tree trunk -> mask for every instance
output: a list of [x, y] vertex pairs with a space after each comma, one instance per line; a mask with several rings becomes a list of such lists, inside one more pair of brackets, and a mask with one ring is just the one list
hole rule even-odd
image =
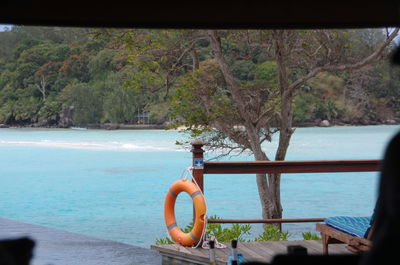
[[[284, 160], [289, 146], [291, 135], [293, 134], [292, 123], [293, 118], [292, 107], [293, 93], [289, 89], [289, 80], [285, 58], [285, 45], [283, 35], [285, 31], [275, 31], [275, 53], [277, 61], [278, 74], [281, 102], [279, 133], [279, 142], [275, 157], [275, 160]], [[281, 181], [281, 174], [268, 174], [268, 188], [263, 196], [265, 199], [260, 198], [263, 208], [263, 218], [272, 218], [277, 219], [282, 218], [282, 213], [283, 211], [281, 203], [280, 185]], [[259, 186], [263, 186], [262, 175], [257, 175], [257, 182]], [[263, 192], [259, 190], [260, 197]]]
[[[215, 30], [208, 31], [212, 48], [214, 53], [214, 57], [217, 61], [224, 76], [225, 80], [229, 87], [232, 93], [232, 95], [238, 107], [239, 113], [243, 120], [251, 150], [253, 153], [256, 161], [268, 161], [270, 160], [262, 150], [259, 134], [256, 128], [256, 125], [252, 123], [253, 117], [245, 109], [245, 103], [243, 100], [243, 96], [240, 91], [239, 86], [233, 76], [228, 65], [223, 56], [219, 38]], [[257, 188], [262, 210], [262, 217], [266, 219], [277, 218], [282, 218], [282, 209], [280, 195], [280, 174], [257, 174], [256, 177]], [[288, 146], [288, 141], [286, 146]]]
[[192, 63], [193, 71], [195, 71], [199, 69], [199, 60], [198, 55], [195, 49], [196, 48], [192, 48], [190, 51], [190, 52], [192, 59]]
[[37, 84], [37, 86], [39, 90], [42, 94], [42, 98], [44, 102], [46, 98], [46, 88], [47, 82], [44, 77], [43, 75], [39, 84]]

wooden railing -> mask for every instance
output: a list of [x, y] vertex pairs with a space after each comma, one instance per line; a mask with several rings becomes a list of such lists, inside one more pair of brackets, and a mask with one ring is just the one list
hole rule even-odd
[[[370, 172], [379, 171], [379, 166], [382, 160], [329, 160], [307, 161], [262, 161], [240, 162], [203, 162], [204, 152], [203, 147], [204, 143], [200, 141], [192, 141], [193, 165], [193, 176], [201, 189], [204, 193], [204, 174], [255, 174], [260, 173], [264, 174], [273, 173], [317, 173], [340, 172]], [[298, 219], [219, 219], [215, 220], [209, 219], [208, 223], [288, 223], [311, 222], [322, 222], [325, 218], [300, 218]]]

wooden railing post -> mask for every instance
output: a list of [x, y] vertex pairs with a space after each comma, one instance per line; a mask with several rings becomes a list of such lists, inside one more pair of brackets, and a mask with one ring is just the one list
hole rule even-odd
[[204, 194], [204, 184], [203, 180], [204, 170], [204, 163], [203, 156], [204, 150], [201, 148], [204, 146], [204, 142], [203, 142], [199, 140], [196, 140], [191, 143], [192, 147], [193, 159], [192, 163], [193, 169], [193, 176], [201, 190]]

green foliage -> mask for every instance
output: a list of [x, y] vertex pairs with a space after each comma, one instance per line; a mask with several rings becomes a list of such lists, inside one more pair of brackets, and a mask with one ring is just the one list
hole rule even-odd
[[[386, 103], [372, 100], [368, 103], [376, 105], [378, 112], [380, 109], [380, 114], [383, 110], [381, 105], [390, 106], [389, 108], [394, 109], [400, 115], [400, 67], [394, 67], [386, 63], [381, 63], [377, 68], [369, 70], [367, 78], [374, 80], [371, 82], [363, 82], [364, 87], [367, 92], [369, 97], [373, 98], [375, 97], [378, 99], [385, 99], [389, 100]], [[389, 111], [386, 109], [386, 113]]]
[[62, 104], [52, 97], [48, 97], [45, 102], [44, 104], [40, 109], [38, 113], [38, 117], [39, 121], [44, 121], [48, 123], [49, 124], [53, 124], [57, 122], [59, 118], [59, 113], [61, 112], [61, 108]]
[[[39, 45], [42, 43], [42, 42], [36, 39], [26, 38], [27, 39], [19, 40], [21, 41], [14, 43], [16, 44], [16, 48], [14, 50], [14, 59], [18, 59], [24, 51], [34, 46]], [[23, 29], [22, 27], [21, 29]], [[22, 33], [21, 35], [23, 35]]]
[[[263, 233], [253, 240], [245, 239], [249, 236], [252, 227], [248, 224], [244, 225], [238, 224], [234, 224], [229, 227], [224, 227], [220, 224], [214, 223], [208, 223], [206, 233], [206, 237], [209, 238], [214, 237], [220, 242], [228, 243], [235, 239], [239, 241], [254, 241], [258, 242], [265, 241], [282, 241], [287, 240], [291, 235], [287, 232], [281, 232], [277, 226], [271, 225], [265, 225]], [[168, 237], [156, 239], [156, 245], [169, 244], [174, 244], [175, 242]], [[192, 222], [183, 229], [183, 232], [188, 233], [192, 230], [193, 226]], [[218, 216], [214, 215], [209, 218], [212, 219], [220, 219]]]
[[[238, 119], [238, 112], [231, 95], [227, 91], [223, 77], [215, 61], [213, 60], [207, 60], [200, 65], [200, 69], [181, 78], [177, 84], [176, 91], [170, 102], [171, 110], [171, 117], [183, 123], [176, 123], [177, 126], [182, 125], [187, 126], [194, 137], [206, 132], [211, 132], [214, 120], [223, 119], [227, 122], [236, 122]], [[207, 100], [207, 105], [203, 103]]]
[[[229, 228], [223, 228], [221, 224], [214, 223], [210, 223], [207, 225], [206, 236], [208, 238], [215, 237], [218, 241], [223, 242], [229, 242], [234, 239], [236, 239], [239, 241], [245, 241], [245, 236], [250, 234], [251, 227], [252, 226], [247, 224], [245, 225], [238, 224], [234, 224]], [[222, 219], [215, 215], [214, 215], [209, 218], [212, 219]]]
[[[106, 48], [110, 40], [105, 36], [104, 35], [100, 35], [99, 37], [89, 39], [87, 42], [83, 44], [83, 48], [85, 51], [92, 52], [99, 52], [105, 48]], [[92, 35], [96, 35], [96, 32], [92, 32]]]
[[342, 95], [345, 84], [343, 79], [340, 76], [329, 73], [319, 73], [319, 74], [308, 82], [308, 83], [311, 87], [313, 90], [315, 95], [316, 95], [320, 98], [324, 97], [325, 98], [333, 98], [337, 99]]
[[277, 226], [269, 224], [265, 225], [263, 233], [253, 240], [257, 242], [266, 241], [283, 241], [288, 240], [288, 239], [290, 235], [288, 232], [282, 232]]
[[87, 54], [73, 54], [67, 58], [63, 63], [62, 67], [60, 69], [62, 76], [70, 78], [77, 79], [82, 82], [86, 82], [90, 80], [89, 70], [88, 67], [88, 63], [89, 59]]
[[[223, 228], [221, 224], [210, 223], [207, 225], [206, 236], [208, 238], [215, 237], [220, 242], [229, 242], [234, 239], [241, 241], [245, 241], [244, 235], [245, 236], [250, 234], [251, 226], [247, 225], [234, 224], [229, 228]], [[167, 237], [165, 238], [156, 239], [156, 244], [171, 244], [176, 243]], [[193, 223], [191, 222], [181, 231], [188, 233], [193, 229]], [[216, 215], [210, 217], [210, 219], [221, 219]]]
[[309, 93], [305, 93], [303, 94], [297, 95], [294, 99], [293, 110], [294, 120], [297, 121], [309, 121], [316, 117], [314, 112], [315, 108], [315, 104], [318, 99]]
[[274, 85], [276, 86], [278, 81], [277, 72], [277, 66], [276, 62], [272, 61], [267, 61], [257, 65], [257, 66], [255, 70], [255, 79], [260, 82], [264, 82], [268, 84], [269, 85]]
[[159, 64], [153, 60], [149, 62], [141, 63], [135, 63], [136, 68], [134, 72], [132, 72], [130, 79], [125, 82], [125, 85], [130, 87], [139, 93], [147, 94], [151, 94], [151, 90], [157, 90], [163, 87], [165, 81], [161, 73], [160, 74], [161, 69]]
[[157, 238], [155, 242], [156, 245], [163, 245], [170, 244], [174, 244], [175, 242], [168, 237], [164, 237], [166, 238]]
[[[136, 113], [150, 113], [153, 120], [162, 123], [168, 120], [175, 122], [175, 126], [186, 125], [195, 137], [204, 132], [210, 132], [215, 125], [211, 121], [223, 118], [233, 126], [238, 123], [238, 112], [218, 65], [213, 59], [209, 40], [204, 37], [204, 32], [196, 30], [101, 29], [13, 26], [11, 30], [0, 33], [0, 121], [10, 123], [27, 123], [46, 120], [56, 125], [62, 108], [59, 103], [79, 105], [76, 118], [80, 124], [107, 122], [135, 122]], [[354, 117], [366, 117], [377, 120], [392, 119], [400, 114], [400, 70], [385, 62], [370, 66], [353, 74], [320, 73], [303, 87], [294, 100], [294, 121], [309, 121], [316, 119], [348, 120]], [[266, 101], [265, 108], [279, 109], [279, 100], [258, 92], [263, 89], [278, 93], [278, 79], [276, 59], [271, 54], [271, 48], [266, 49], [258, 39], [271, 39], [271, 31], [238, 31], [221, 31], [222, 48], [234, 76], [240, 85], [246, 98], [252, 97]], [[332, 54], [338, 61], [353, 63], [350, 58], [371, 52], [385, 37], [381, 29], [365, 29], [361, 30], [330, 30], [333, 45], [343, 52]], [[301, 47], [311, 54], [319, 49], [313, 41], [314, 32], [305, 30], [289, 33], [302, 40]], [[288, 69], [291, 81], [307, 73], [306, 63], [299, 53], [299, 61], [290, 61], [293, 66]], [[96, 96], [93, 100], [79, 99], [70, 93], [79, 82], [83, 92], [73, 91], [81, 96]], [[38, 87], [41, 81], [45, 81], [46, 97], [51, 95], [52, 99], [44, 102]], [[360, 102], [360, 91], [367, 98]], [[194, 58], [198, 59], [199, 68], [195, 67]], [[211, 103], [205, 106], [204, 99]], [[93, 104], [85, 108], [83, 104]]]
[[18, 87], [27, 87], [30, 85], [34, 84], [34, 73], [38, 70], [38, 66], [34, 63], [30, 62], [30, 63], [19, 63], [16, 69], [17, 76], [15, 79], [15, 85]]
[[7, 69], [8, 70], [4, 70], [0, 75], [0, 88], [4, 89], [2, 90], [8, 89], [12, 86], [17, 76], [17, 73], [11, 71]]
[[311, 121], [317, 119], [326, 119], [334, 122], [346, 115], [346, 109], [342, 94], [343, 96], [344, 79], [338, 76], [327, 73], [323, 73], [318, 75], [310, 81], [309, 80], [308, 85], [302, 87], [299, 93], [295, 96], [293, 105], [294, 121]]
[[148, 106], [147, 109], [149, 113], [151, 121], [155, 123], [161, 124], [168, 119], [169, 112], [170, 110], [168, 102], [159, 102], [161, 103], [152, 105], [154, 104]]
[[8, 101], [5, 103], [0, 105], [0, 123], [9, 123], [13, 118], [15, 101]]
[[256, 66], [252, 61], [244, 60], [238, 60], [233, 63], [231, 71], [236, 78], [243, 81], [250, 81], [254, 79], [254, 77]]
[[210, 224], [209, 224], [207, 236], [209, 238], [213, 236], [219, 240], [221, 242], [229, 242], [234, 239], [236, 239], [239, 241], [244, 241], [243, 235], [244, 236], [249, 235], [250, 233], [251, 227], [250, 225], [246, 225], [234, 224], [229, 228], [222, 228], [222, 225]]
[[105, 79], [109, 73], [112, 73], [114, 69], [114, 59], [116, 55], [116, 53], [109, 50], [105, 49], [100, 51], [97, 55], [93, 56], [89, 59], [88, 66], [89, 73], [92, 78], [95, 79]]
[[22, 63], [32, 63], [39, 66], [47, 63], [53, 61], [62, 61], [66, 59], [69, 55], [69, 49], [67, 46], [59, 44], [55, 45], [51, 43], [44, 43], [42, 44], [36, 45], [30, 48], [23, 51], [19, 56], [18, 61]]
[[[185, 124], [194, 129], [199, 125], [207, 123], [207, 116], [204, 112], [200, 104], [195, 104], [196, 100], [196, 90], [197, 78], [193, 76], [189, 76], [182, 81], [181, 85], [177, 89], [175, 93], [170, 102], [171, 108], [171, 117], [175, 119], [185, 121]], [[175, 124], [178, 126], [180, 124]]]
[[302, 236], [304, 240], [321, 240], [321, 237], [317, 234], [316, 234], [309, 232], [304, 232], [303, 234], [302, 232]]
[[346, 114], [346, 109], [340, 101], [335, 101], [330, 98], [326, 100], [322, 100], [312, 93], [304, 92], [301, 94], [296, 96], [294, 100], [293, 112], [295, 121], [311, 121], [317, 119], [326, 119], [332, 121], [339, 119]]
[[39, 105], [38, 99], [37, 99], [33, 97], [21, 97], [15, 103], [13, 107], [13, 111], [12, 115], [16, 120], [20, 120], [24, 122], [36, 122], [37, 120], [38, 115]]
[[106, 122], [117, 123], [126, 123], [133, 122], [137, 114], [138, 102], [140, 96], [131, 89], [127, 87], [115, 86], [112, 90], [107, 92], [104, 101], [104, 112], [103, 116], [102, 121]]
[[66, 87], [63, 91], [62, 99], [64, 99], [67, 106], [74, 106], [75, 110], [73, 118], [76, 125], [81, 126], [85, 126], [91, 124], [95, 124], [99, 123], [101, 118], [103, 105], [102, 102], [101, 90], [93, 84], [90, 85], [85, 83], [72, 83]]
[[331, 120], [335, 120], [339, 118], [345, 113], [345, 109], [337, 103], [331, 99], [329, 99], [325, 101], [320, 102], [322, 101], [317, 102], [315, 112], [315, 117], [317, 118]]

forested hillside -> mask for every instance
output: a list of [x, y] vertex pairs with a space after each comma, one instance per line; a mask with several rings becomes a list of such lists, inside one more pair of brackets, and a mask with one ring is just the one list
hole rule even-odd
[[[0, 123], [18, 126], [95, 126], [106, 123], [117, 123], [134, 124], [148, 122], [162, 124], [179, 119], [180, 105], [194, 103], [181, 101], [191, 95], [181, 95], [188, 91], [193, 91], [195, 85], [190, 73], [201, 71], [209, 76], [203, 79], [223, 87], [224, 81], [211, 54], [210, 44], [200, 31], [132, 30], [118, 30], [45, 27], [32, 27], [14, 26], [8, 31], [0, 33]], [[392, 123], [400, 121], [400, 70], [390, 66], [387, 58], [360, 70], [349, 72], [320, 73], [300, 88], [294, 100], [294, 119], [297, 124], [316, 124], [325, 119], [334, 124], [367, 124]], [[277, 83], [276, 62], [269, 57], [267, 46], [253, 45], [249, 36], [267, 34], [263, 32], [238, 31], [224, 41], [223, 48], [230, 53], [228, 60], [235, 78], [244, 87], [252, 88], [259, 87], [276, 89]], [[334, 54], [333, 56], [344, 57], [372, 50], [386, 34], [382, 29], [368, 30], [350, 30], [337, 35], [345, 41], [346, 54]], [[300, 65], [305, 62], [299, 57], [299, 68], [288, 75], [295, 78], [302, 71]], [[202, 86], [209, 86], [206, 81]], [[305, 41], [304, 46], [310, 45]]]

